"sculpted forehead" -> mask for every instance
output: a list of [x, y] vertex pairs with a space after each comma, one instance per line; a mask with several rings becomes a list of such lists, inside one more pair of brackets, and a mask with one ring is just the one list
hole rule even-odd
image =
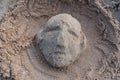
[[79, 31], [80, 33], [81, 29], [81, 26], [79, 22], [77, 21], [79, 20], [77, 20], [70, 15], [68, 14], [63, 13], [65, 14], [60, 14], [53, 17], [49, 19], [45, 26], [46, 31], [47, 30], [55, 27], [58, 26], [61, 28], [68, 28], [74, 30], [78, 32]]

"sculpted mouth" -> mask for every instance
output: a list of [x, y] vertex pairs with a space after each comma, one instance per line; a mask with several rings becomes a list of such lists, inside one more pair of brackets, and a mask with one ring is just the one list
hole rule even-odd
[[57, 54], [65, 54], [65, 52], [59, 51], [57, 51], [53, 53]]

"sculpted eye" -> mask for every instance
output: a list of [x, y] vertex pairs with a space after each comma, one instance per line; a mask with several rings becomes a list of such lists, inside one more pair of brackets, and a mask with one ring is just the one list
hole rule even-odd
[[56, 31], [60, 30], [60, 26], [54, 26], [48, 29], [50, 30], [47, 31]]
[[68, 30], [69, 33], [78, 38], [78, 36], [74, 31], [70, 30]]
[[61, 30], [60, 26], [51, 26], [51, 28], [47, 28], [46, 33], [47, 36], [52, 37], [52, 38], [56, 36], [59, 31]]

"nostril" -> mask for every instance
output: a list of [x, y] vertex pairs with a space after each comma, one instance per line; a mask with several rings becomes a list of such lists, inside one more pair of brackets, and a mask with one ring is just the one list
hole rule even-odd
[[63, 49], [66, 47], [62, 45], [57, 45], [58, 48]]

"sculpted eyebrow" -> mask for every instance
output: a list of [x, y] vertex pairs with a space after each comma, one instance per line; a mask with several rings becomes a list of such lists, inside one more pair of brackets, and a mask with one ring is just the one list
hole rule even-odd
[[68, 28], [68, 32], [73, 35], [77, 37], [78, 39], [78, 35], [73, 31], [69, 29]]

